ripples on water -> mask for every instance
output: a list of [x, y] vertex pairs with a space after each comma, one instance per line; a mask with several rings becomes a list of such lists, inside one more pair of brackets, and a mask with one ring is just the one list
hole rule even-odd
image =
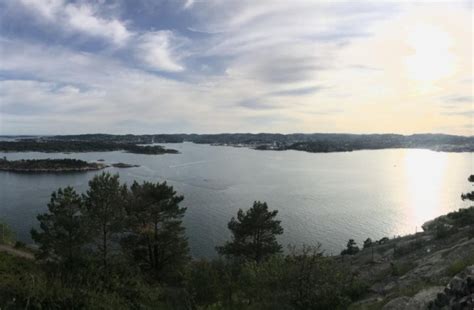
[[[120, 174], [122, 181], [130, 182], [134, 180], [167, 181], [186, 197], [182, 204], [188, 208], [185, 218], [185, 222], [193, 256], [215, 256], [214, 246], [219, 245], [229, 238], [227, 223], [239, 208], [249, 208], [254, 200], [268, 201], [270, 208], [278, 209], [285, 232], [280, 239], [283, 244], [315, 244], [319, 241], [328, 253], [338, 253], [350, 237], [361, 243], [367, 237], [378, 239], [387, 236], [402, 235], [419, 231], [422, 223], [437, 216], [468, 205], [460, 200], [460, 194], [471, 189], [467, 181], [467, 176], [473, 172], [473, 158], [471, 153], [442, 153], [423, 150], [383, 150], [342, 153], [315, 154], [293, 151], [257, 151], [248, 149], [183, 143], [165, 145], [179, 150], [182, 154], [146, 155], [111, 152], [68, 154], [22, 153], [0, 153], [9, 159], [32, 158], [75, 158], [92, 161], [102, 158], [108, 163], [119, 162], [142, 165], [141, 167], [123, 169], [107, 168], [112, 172]], [[70, 185], [81, 191], [85, 191], [88, 182], [97, 172], [74, 174], [43, 174], [31, 175], [0, 172], [0, 214], [18, 233], [19, 238], [28, 242], [30, 228], [37, 225], [36, 214], [45, 211], [51, 192], [59, 187]]]

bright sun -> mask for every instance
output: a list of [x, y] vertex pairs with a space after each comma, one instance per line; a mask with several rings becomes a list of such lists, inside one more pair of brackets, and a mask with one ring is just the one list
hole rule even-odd
[[437, 26], [432, 24], [420, 24], [415, 26], [408, 35], [408, 43], [413, 52], [406, 58], [405, 63], [409, 78], [417, 82], [421, 88], [429, 87], [435, 82], [452, 74], [455, 68], [455, 57], [451, 50], [453, 42], [450, 34]]

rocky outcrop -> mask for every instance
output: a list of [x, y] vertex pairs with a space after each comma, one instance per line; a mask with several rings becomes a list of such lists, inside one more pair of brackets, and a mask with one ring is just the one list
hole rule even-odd
[[443, 292], [440, 292], [437, 296], [429, 305], [428, 309], [433, 310], [455, 309], [464, 310], [470, 310], [474, 309], [474, 265], [467, 267], [464, 271], [453, 278], [446, 287]]
[[385, 310], [413, 310], [430, 309], [429, 307], [434, 299], [443, 291], [444, 287], [435, 286], [422, 290], [412, 297], [411, 298], [404, 296], [396, 298], [387, 303], [382, 309]]

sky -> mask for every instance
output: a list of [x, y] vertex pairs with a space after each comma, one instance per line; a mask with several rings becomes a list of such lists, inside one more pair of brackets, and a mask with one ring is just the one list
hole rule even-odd
[[0, 135], [107, 133], [124, 134], [169, 133], [276, 132], [285, 133], [341, 132], [348, 133], [438, 133], [473, 135], [474, 106], [473, 95], [473, 1], [400, 1], [258, 0], [98, 0], [94, 1], [38, 0], [0, 0]]

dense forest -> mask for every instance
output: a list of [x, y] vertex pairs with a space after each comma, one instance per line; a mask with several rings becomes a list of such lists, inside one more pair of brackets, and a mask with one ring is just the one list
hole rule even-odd
[[[356, 260], [343, 259], [371, 249], [373, 265], [375, 253], [392, 246], [388, 237], [378, 241], [365, 240], [363, 250], [351, 239], [340, 256], [328, 256], [318, 247], [303, 246], [299, 247], [291, 246], [285, 252], [277, 237], [284, 232], [276, 210], [271, 210], [266, 203], [257, 201], [247, 210], [240, 210], [227, 224], [233, 238], [216, 248], [218, 258], [196, 260], [191, 258], [182, 220], [187, 208], [179, 206], [184, 197], [179, 195], [167, 183], [135, 182], [129, 186], [121, 183], [118, 175], [102, 173], [91, 179], [87, 192], [80, 194], [72, 187], [61, 188], [52, 193], [47, 212], [38, 216], [39, 228], [30, 232], [38, 248], [28, 251], [21, 242], [17, 242], [15, 248], [6, 248], [11, 254], [2, 253], [1, 243], [11, 245], [13, 235], [4, 224], [0, 224], [3, 232], [0, 244], [0, 304], [3, 309], [345, 309], [352, 303], [367, 295], [374, 278], [362, 276], [361, 268], [354, 269]], [[446, 243], [447, 238], [474, 225], [474, 207], [449, 214], [427, 225], [436, 232], [434, 240]], [[422, 246], [419, 239], [414, 245], [395, 246], [394, 258], [402, 257]], [[405, 275], [404, 266], [395, 261], [390, 266], [392, 276]], [[461, 195], [463, 199], [474, 201], [474, 192]], [[474, 183], [474, 175], [468, 179]]]

